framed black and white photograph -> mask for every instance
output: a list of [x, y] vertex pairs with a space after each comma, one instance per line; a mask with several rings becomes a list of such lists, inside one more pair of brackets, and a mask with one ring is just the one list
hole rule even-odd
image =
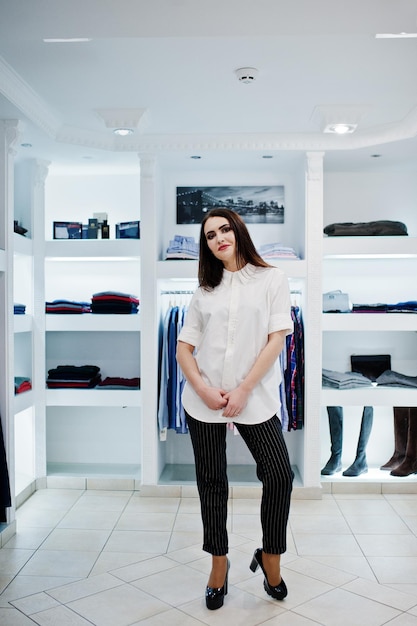
[[234, 211], [240, 215], [246, 223], [283, 224], [284, 220], [285, 205], [284, 186], [279, 185], [275, 186], [216, 186], [194, 187], [176, 187], [177, 209], [177, 224], [196, 224], [201, 222], [205, 214], [212, 208], [225, 207]]

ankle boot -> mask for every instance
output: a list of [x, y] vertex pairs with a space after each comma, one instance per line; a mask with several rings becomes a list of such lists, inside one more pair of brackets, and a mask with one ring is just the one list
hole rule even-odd
[[358, 476], [368, 471], [366, 455], [366, 450], [373, 424], [373, 407], [369, 406], [365, 406], [363, 410], [360, 433], [358, 441], [356, 456], [354, 463], [347, 469], [343, 472], [343, 476], [350, 476], [348, 477]]
[[417, 472], [417, 407], [407, 407], [408, 415], [408, 424], [407, 445], [404, 461], [389, 473], [393, 476], [404, 477]]
[[392, 470], [397, 468], [402, 463], [405, 458], [407, 444], [408, 430], [408, 422], [409, 420], [407, 407], [393, 407], [394, 417], [394, 452], [392, 456], [385, 464], [380, 467], [381, 470]]
[[342, 454], [343, 432], [343, 408], [339, 406], [328, 406], [327, 409], [328, 415], [331, 446], [331, 455], [325, 466], [321, 471], [321, 475], [331, 475], [341, 470], [342, 466], [341, 459]]

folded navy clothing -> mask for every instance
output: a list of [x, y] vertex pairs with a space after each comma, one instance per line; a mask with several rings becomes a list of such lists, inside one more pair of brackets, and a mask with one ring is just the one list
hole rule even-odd
[[74, 301], [63, 299], [58, 299], [53, 301], [45, 303], [46, 307], [46, 313], [67, 314], [71, 314], [90, 313], [90, 303], [81, 301]]
[[390, 312], [417, 312], [417, 301], [403, 301], [405, 302], [400, 302], [393, 304], [388, 304], [387, 307], [387, 311]]
[[93, 378], [99, 374], [100, 370], [99, 366], [89, 365], [80, 366], [66, 365], [60, 365], [55, 368], [48, 370], [48, 379], [57, 380], [87, 380]]
[[134, 314], [138, 313], [138, 306], [133, 303], [126, 303], [102, 302], [98, 303], [92, 302], [91, 309], [91, 313], [96, 314]]

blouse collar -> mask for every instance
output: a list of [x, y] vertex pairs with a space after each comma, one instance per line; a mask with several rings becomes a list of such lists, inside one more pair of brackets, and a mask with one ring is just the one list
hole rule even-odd
[[248, 283], [254, 276], [256, 271], [256, 267], [248, 262], [243, 268], [235, 272], [232, 272], [225, 269], [223, 271], [223, 277], [222, 282], [229, 284], [234, 276], [238, 278], [242, 284]]

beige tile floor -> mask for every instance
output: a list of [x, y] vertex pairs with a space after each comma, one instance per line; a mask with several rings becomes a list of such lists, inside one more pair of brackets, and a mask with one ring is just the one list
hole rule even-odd
[[201, 551], [201, 527], [198, 498], [141, 497], [139, 492], [46, 489], [38, 491], [17, 510], [17, 533], [0, 551], [0, 626], [134, 626], [138, 624], [152, 626], [242, 625], [313, 626], [417, 626], [417, 494], [323, 495], [322, 500], [293, 500], [288, 531], [288, 550], [282, 559], [282, 572], [290, 593], [284, 602], [273, 601], [264, 593], [261, 573], [252, 574], [249, 565], [254, 549], [260, 545], [259, 499], [231, 499], [229, 520], [231, 564], [228, 595], [223, 608], [215, 612], [205, 609], [204, 591], [210, 566], [210, 557]]

